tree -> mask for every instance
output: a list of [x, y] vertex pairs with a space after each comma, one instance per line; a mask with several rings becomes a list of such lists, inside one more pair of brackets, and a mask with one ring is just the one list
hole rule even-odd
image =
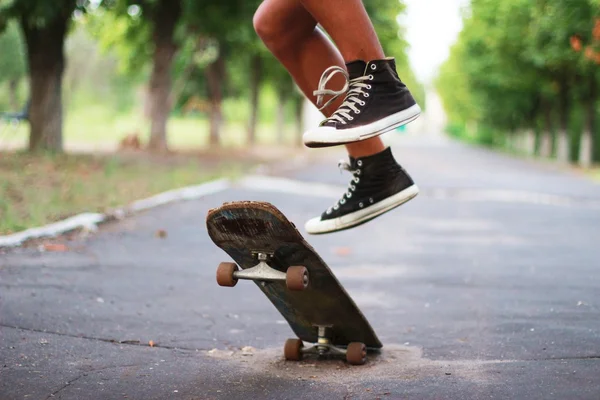
[[247, 1], [239, 12], [239, 22], [231, 31], [223, 35], [221, 46], [229, 51], [231, 62], [236, 65], [236, 69], [241, 69], [240, 74], [247, 83], [247, 91], [241, 90], [249, 98], [250, 113], [247, 128], [247, 142], [251, 145], [256, 144], [260, 99], [260, 92], [265, 80], [273, 80], [274, 76], [269, 75], [269, 71], [282, 69], [278, 62], [274, 60], [256, 34], [252, 22], [252, 16], [258, 6], [259, 2], [255, 1]]
[[153, 28], [152, 37], [154, 43], [153, 64], [149, 87], [149, 93], [151, 120], [149, 148], [156, 151], [167, 151], [166, 128], [167, 120], [171, 107], [170, 103], [171, 81], [171, 69], [174, 56], [178, 46], [174, 38], [175, 29], [181, 14], [182, 8], [181, 0], [159, 0], [152, 11], [151, 15]]
[[574, 29], [578, 30], [582, 25], [587, 25], [591, 19], [592, 10], [590, 2], [586, 0], [574, 2], [567, 2], [560, 0], [537, 0], [532, 10], [533, 17], [530, 26], [530, 52], [531, 60], [539, 67], [545, 70], [548, 76], [558, 85], [558, 104], [560, 127], [557, 139], [557, 158], [561, 161], [566, 162], [570, 160], [568, 129], [572, 95], [571, 91], [575, 83], [574, 79], [577, 72], [577, 57], [567, 45]]
[[[582, 71], [582, 75], [583, 87], [580, 91], [580, 98], [584, 105], [585, 111], [585, 119], [584, 130], [581, 136], [578, 159], [581, 166], [586, 167], [590, 167], [593, 159], [594, 139], [594, 133], [596, 130], [596, 117], [598, 101], [598, 92], [600, 69], [600, 50], [595, 50], [599, 47], [600, 41], [600, 15], [597, 15], [592, 30], [589, 26], [583, 25], [579, 26], [575, 34], [571, 36], [570, 44], [572, 48], [576, 53], [580, 53], [580, 67]], [[585, 17], [580, 20], [586, 21]], [[584, 39], [585, 43], [581, 43]]]
[[62, 79], [65, 65], [64, 48], [64, 43], [74, 11], [85, 12], [88, 1], [64, 0], [58, 0], [51, 2], [43, 0], [14, 0], [10, 2], [3, 2], [0, 6], [0, 28], [5, 28], [9, 20], [16, 20], [20, 24], [27, 48], [27, 60], [30, 82], [30, 96], [31, 100], [29, 114], [30, 129], [29, 146], [30, 151], [42, 149], [57, 151], [62, 151], [63, 108], [62, 103]]
[[[197, 71], [197, 53], [202, 52], [205, 43], [211, 43], [213, 39], [218, 39], [218, 45], [207, 46], [222, 53], [211, 54], [211, 61], [204, 64], [205, 80], [211, 100], [212, 109], [211, 118], [211, 143], [217, 142], [218, 127], [222, 118], [220, 108], [224, 75], [225, 54], [228, 50], [229, 38], [234, 36], [240, 24], [240, 18], [248, 8], [248, 2], [240, 0], [207, 3], [190, 0], [115, 0], [115, 4], [109, 7], [114, 16], [100, 15], [89, 28], [100, 37], [105, 47], [114, 47], [121, 56], [124, 69], [130, 73], [137, 74], [150, 62], [152, 71], [149, 80], [149, 117], [151, 122], [149, 148], [155, 151], [167, 151], [167, 120], [172, 108], [172, 104], [179, 99], [173, 98], [172, 87], [173, 67], [179, 49], [187, 47], [186, 56], [192, 55], [185, 66], [177, 71], [185, 71], [185, 76], [190, 77]], [[128, 38], [124, 43], [123, 37]], [[176, 85], [180, 90], [181, 85]]]
[[207, 85], [207, 90], [210, 103], [210, 125], [209, 142], [211, 146], [220, 146], [220, 132], [223, 120], [222, 109], [222, 102], [224, 94], [224, 84], [226, 76], [225, 58], [225, 48], [221, 45], [217, 50], [217, 57], [205, 69], [205, 74]]
[[[212, 19], [211, 22], [204, 20], [198, 29], [204, 34], [216, 39], [219, 44], [219, 56], [213, 65], [208, 67], [212, 69], [216, 68], [221, 70], [221, 73], [213, 72], [213, 76], [218, 79], [225, 79], [227, 69], [226, 62], [235, 65], [235, 72], [248, 84], [242, 86], [240, 92], [248, 96], [250, 111], [249, 119], [247, 125], [247, 142], [251, 145], [256, 143], [260, 95], [260, 91], [266, 79], [271, 79], [270, 75], [266, 72], [269, 68], [268, 60], [270, 56], [255, 33], [252, 23], [252, 16], [261, 1], [254, 0], [237, 2], [227, 2], [228, 6], [213, 10], [217, 19]], [[221, 120], [214, 115], [211, 119], [211, 138], [218, 134]], [[208, 82], [212, 89], [211, 100], [221, 99], [214, 96], [215, 90], [223, 88], [225, 82]], [[220, 117], [220, 106], [213, 101], [213, 110]]]
[[172, 107], [170, 97], [172, 85], [171, 72], [174, 58], [181, 42], [175, 36], [182, 16], [183, 0], [116, 0], [108, 9], [115, 15], [98, 14], [90, 25], [90, 30], [101, 39], [105, 47], [117, 47], [117, 52], [123, 56], [124, 69], [130, 72], [139, 72], [147, 62], [151, 60], [151, 70], [148, 86], [148, 117], [150, 121], [150, 131], [148, 147], [151, 151], [162, 152], [167, 151], [167, 121]]
[[[587, 150], [579, 153], [589, 153], [591, 139], [596, 129], [595, 124], [598, 70], [591, 67], [596, 58], [592, 50], [582, 48], [582, 41], [591, 40], [599, 0], [584, 0], [577, 2], [566, 2], [559, 0], [538, 0], [532, 4], [530, 0], [472, 0], [470, 8], [465, 16], [463, 29], [446, 62], [441, 69], [436, 84], [452, 122], [462, 124], [473, 121], [478, 125], [477, 139], [482, 140], [486, 132], [492, 132], [495, 143], [514, 143], [512, 133], [526, 132], [540, 131], [539, 149], [543, 156], [550, 156], [554, 120], [558, 119], [557, 159], [568, 162], [579, 137], [578, 124], [572, 118], [585, 113], [579, 111], [585, 107], [586, 121], [581, 143]], [[569, 131], [573, 139], [572, 146], [569, 142]], [[534, 147], [528, 144], [528, 152]]]
[[536, 106], [536, 97], [531, 95], [535, 89], [535, 72], [531, 64], [520, 56], [525, 50], [522, 39], [529, 16], [528, 8], [523, 0], [513, 0], [501, 2], [486, 0], [474, 0], [471, 5], [470, 13], [464, 20], [464, 25], [457, 42], [452, 48], [449, 59], [441, 68], [436, 84], [451, 120], [465, 126], [475, 121], [482, 132], [480, 122], [492, 129], [481, 140], [491, 144], [497, 140], [493, 134], [493, 130], [501, 130], [515, 131], [531, 127], [533, 110]]

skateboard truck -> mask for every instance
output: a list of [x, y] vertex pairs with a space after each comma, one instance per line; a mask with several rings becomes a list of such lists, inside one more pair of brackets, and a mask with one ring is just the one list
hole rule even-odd
[[258, 261], [258, 264], [250, 268], [240, 270], [236, 263], [228, 262], [223, 262], [218, 266], [217, 273], [217, 283], [221, 286], [234, 287], [239, 279], [259, 281], [264, 284], [275, 281], [285, 281], [288, 289], [299, 291], [305, 290], [308, 286], [309, 280], [308, 270], [303, 266], [290, 266], [285, 273], [272, 267], [266, 262], [274, 256], [266, 253], [259, 252], [254, 253]]
[[262, 253], [258, 253], [257, 256], [259, 263], [255, 266], [251, 268], [234, 272], [234, 277], [237, 279], [241, 279], [265, 281], [286, 281], [286, 275], [284, 272], [271, 268], [267, 263], [269, 255]]
[[310, 347], [304, 349], [303, 341], [296, 338], [287, 340], [284, 347], [284, 355], [286, 360], [297, 361], [301, 360], [304, 354], [315, 354], [320, 357], [327, 356], [340, 356], [345, 357], [348, 363], [354, 365], [363, 365], [366, 361], [367, 352], [365, 344], [358, 342], [353, 342], [349, 343], [346, 349], [341, 348], [336, 346], [331, 343], [330, 336], [331, 326], [317, 326], [318, 338], [317, 343]]

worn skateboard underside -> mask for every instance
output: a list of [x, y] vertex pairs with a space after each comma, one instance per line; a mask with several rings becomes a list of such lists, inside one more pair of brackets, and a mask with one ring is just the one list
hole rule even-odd
[[207, 217], [207, 227], [209, 235], [216, 245], [222, 249], [243, 269], [251, 268], [258, 263], [254, 254], [260, 252], [275, 255], [269, 262], [272, 268], [285, 272], [289, 266], [299, 265], [308, 268], [310, 283], [305, 291], [292, 291], [287, 288], [285, 282], [279, 281], [265, 283], [255, 282], [271, 301], [288, 322], [294, 332], [302, 341], [317, 343], [317, 326], [331, 326], [331, 341], [333, 345], [344, 346], [351, 342], [363, 342], [367, 347], [377, 349], [383, 346], [364, 316], [321, 258], [305, 240], [295, 227], [275, 206], [265, 202], [245, 201], [226, 203], [221, 207], [210, 210]]

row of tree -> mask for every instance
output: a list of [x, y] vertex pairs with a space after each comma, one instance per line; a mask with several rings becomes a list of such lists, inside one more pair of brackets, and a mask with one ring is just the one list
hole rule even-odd
[[600, 0], [565, 1], [561, 0], [472, 0], [463, 17], [464, 26], [446, 62], [442, 65], [436, 84], [449, 118], [451, 131], [459, 135], [465, 135], [484, 143], [509, 146], [546, 157], [554, 156], [562, 162], [576, 161], [585, 166], [600, 158], [600, 132], [596, 123], [598, 112], [598, 87], [600, 76]]
[[[15, 20], [20, 27], [25, 45], [26, 60], [25, 65], [29, 75], [30, 103], [29, 112], [30, 132], [29, 149], [34, 150], [41, 149], [62, 150], [63, 109], [62, 90], [65, 66], [64, 43], [74, 24], [80, 24], [108, 50], [117, 54], [124, 74], [135, 80], [144, 79], [148, 90], [147, 113], [150, 122], [149, 149], [162, 152], [167, 149], [167, 121], [174, 107], [180, 107], [191, 98], [200, 97], [206, 99], [209, 106], [211, 145], [219, 145], [219, 133], [223, 120], [221, 107], [224, 96], [246, 97], [250, 103], [250, 117], [248, 123], [248, 141], [254, 143], [258, 116], [259, 91], [266, 82], [275, 87], [281, 108], [276, 114], [283, 117], [283, 106], [293, 101], [297, 122], [301, 120], [303, 97], [295, 87], [290, 76], [268, 52], [253, 31], [252, 16], [261, 0], [223, 0], [216, 2], [202, 2], [194, 0], [58, 0], [50, 2], [43, 0], [13, 0], [8, 2], [0, 2], [0, 31], [7, 31], [3, 36], [14, 35], [10, 22]], [[387, 53], [396, 57], [400, 73], [420, 101], [424, 103], [424, 91], [413, 76], [406, 54], [407, 44], [403, 39], [395, 18], [404, 11], [403, 3], [384, 0], [370, 0], [366, 5]], [[232, 76], [229, 72], [234, 68], [240, 71]], [[278, 123], [283, 126], [283, 121], [278, 117]]]

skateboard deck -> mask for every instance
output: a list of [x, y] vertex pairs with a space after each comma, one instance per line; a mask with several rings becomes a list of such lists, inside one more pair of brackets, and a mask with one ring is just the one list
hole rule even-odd
[[[300, 340], [312, 343], [328, 343], [337, 348], [343, 348], [352, 343], [358, 342], [364, 344], [368, 350], [379, 350], [382, 345], [368, 321], [319, 255], [304, 239], [293, 223], [286, 218], [283, 213], [270, 203], [251, 201], [225, 203], [209, 211], [206, 222], [209, 235], [215, 244], [227, 253], [241, 268], [242, 274], [257, 272], [249, 278], [236, 275], [240, 279], [252, 279], [282, 315]], [[305, 267], [305, 288], [292, 290], [287, 286], [285, 274], [290, 266], [291, 270]], [[234, 286], [238, 281], [234, 279], [229, 286]], [[219, 270], [216, 277], [219, 281]]]

